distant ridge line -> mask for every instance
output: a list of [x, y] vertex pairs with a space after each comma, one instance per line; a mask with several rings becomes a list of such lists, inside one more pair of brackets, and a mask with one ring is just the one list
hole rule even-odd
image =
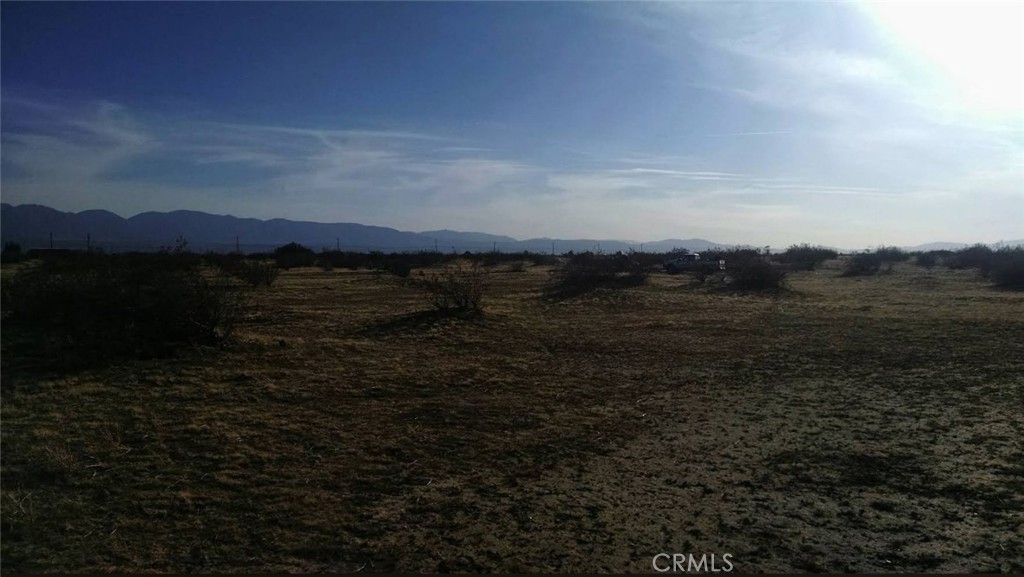
[[[148, 211], [126, 218], [106, 210], [95, 209], [78, 212], [64, 212], [38, 204], [12, 205], [4, 202], [0, 206], [0, 241], [20, 243], [24, 249], [48, 247], [52, 233], [55, 248], [85, 248], [86, 242], [109, 251], [148, 251], [173, 246], [182, 236], [193, 250], [229, 252], [239, 248], [246, 252], [264, 251], [291, 242], [298, 242], [315, 250], [334, 249], [357, 251], [402, 251], [483, 252], [487, 251], [557, 253], [588, 251], [614, 252], [636, 250], [661, 253], [682, 249], [694, 252], [750, 246], [716, 242], [699, 238], [646, 241], [626, 241], [615, 239], [563, 239], [542, 237], [519, 240], [508, 236], [444, 229], [420, 232], [402, 231], [394, 228], [353, 223], [323, 223], [276, 218], [268, 220], [212, 214], [190, 210], [163, 212]], [[970, 244], [941, 242], [902, 248], [909, 250], [935, 250], [963, 248]], [[1002, 242], [1007, 246], [1024, 245], [1024, 239]]]

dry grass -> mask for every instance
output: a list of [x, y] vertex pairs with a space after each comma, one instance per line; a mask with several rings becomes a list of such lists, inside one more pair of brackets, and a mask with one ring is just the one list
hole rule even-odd
[[550, 302], [539, 297], [548, 269], [528, 266], [522, 274], [490, 274], [482, 317], [461, 320], [426, 312], [422, 292], [397, 278], [340, 270], [285, 270], [273, 287], [259, 290], [235, 348], [72, 374], [41, 374], [3, 358], [2, 559], [6, 571], [648, 571], [657, 552], [730, 553], [739, 571], [1024, 571], [1024, 340], [1024, 294], [993, 290], [969, 271], [932, 271], [898, 264], [892, 273], [864, 279], [841, 278], [835, 260], [817, 271], [791, 274], [789, 291], [771, 296], [725, 294], [693, 287], [683, 278], [654, 274], [646, 286]]

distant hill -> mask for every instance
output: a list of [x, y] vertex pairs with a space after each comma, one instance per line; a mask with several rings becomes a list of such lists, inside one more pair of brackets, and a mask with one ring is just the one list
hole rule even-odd
[[418, 234], [437, 239], [439, 243], [439, 248], [445, 244], [453, 242], [458, 243], [500, 243], [505, 244], [518, 242], [518, 240], [512, 237], [476, 232], [463, 232], [444, 229], [440, 230], [425, 231]]
[[26, 248], [48, 246], [51, 233], [56, 247], [83, 247], [88, 236], [93, 245], [115, 250], [150, 250], [173, 245], [179, 237], [184, 237], [192, 248], [199, 250], [232, 250], [237, 242], [246, 250], [263, 250], [292, 242], [298, 242], [316, 249], [341, 247], [350, 250], [419, 250], [434, 249], [434, 240], [419, 234], [389, 228], [350, 223], [322, 223], [293, 221], [282, 219], [263, 220], [216, 215], [196, 211], [146, 212], [127, 219], [106, 211], [61, 212], [45, 206], [2, 204], [0, 208], [0, 236], [3, 240], [20, 242]]
[[[483, 252], [495, 249], [506, 252], [525, 251], [561, 254], [570, 251], [600, 251], [608, 253], [642, 250], [649, 252], [667, 252], [677, 249], [699, 252], [717, 248], [728, 249], [737, 246], [698, 238], [635, 242], [612, 239], [554, 239], [545, 237], [520, 240], [511, 237], [478, 232], [463, 232], [445, 229], [420, 232], [401, 231], [397, 229], [353, 223], [320, 223], [280, 219], [262, 220], [184, 210], [169, 212], [145, 212], [126, 219], [106, 210], [89, 210], [76, 213], [59, 211], [42, 205], [0, 205], [0, 240], [19, 242], [25, 249], [48, 247], [51, 237], [56, 248], [84, 248], [87, 242], [112, 252], [130, 250], [145, 251], [174, 246], [182, 236], [193, 250], [232, 251], [237, 246], [246, 252], [264, 251], [292, 242], [297, 242], [316, 250], [336, 248], [358, 251], [414, 251], [427, 250]], [[941, 242], [904, 248], [908, 250], [960, 249], [968, 244]], [[1002, 242], [999, 246], [1024, 246], [1022, 239]]]
[[332, 248], [361, 251], [412, 251], [437, 249], [443, 251], [506, 251], [557, 252], [600, 250], [606, 252], [637, 250], [664, 252], [677, 248], [698, 251], [713, 247], [726, 248], [732, 246], [700, 239], [659, 241], [648, 243], [632, 242], [610, 239], [565, 239], [535, 238], [521, 241], [508, 236], [442, 229], [417, 233], [355, 223], [318, 223], [280, 219], [262, 220], [184, 210], [169, 212], [146, 212], [127, 218], [102, 210], [89, 210], [77, 213], [60, 211], [40, 205], [12, 205], [4, 203], [0, 207], [0, 236], [3, 242], [14, 241], [27, 248], [49, 247], [51, 234], [55, 248], [84, 248], [87, 242], [110, 251], [151, 250], [174, 246], [179, 238], [186, 239], [190, 248], [196, 250], [231, 251], [238, 247], [247, 252], [267, 250], [291, 242], [297, 242], [315, 249]]

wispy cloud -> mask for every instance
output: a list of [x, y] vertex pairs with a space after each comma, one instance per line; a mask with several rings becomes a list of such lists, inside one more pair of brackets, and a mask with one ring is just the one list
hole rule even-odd
[[753, 136], [760, 136], [783, 135], [792, 134], [788, 131], [762, 131], [758, 132], [743, 132], [721, 133], [715, 133], [701, 134], [697, 136], [714, 137]]
[[4, 149], [4, 165], [31, 176], [37, 184], [57, 186], [69, 183], [90, 181], [154, 149], [156, 145], [150, 133], [136, 122], [121, 106], [107, 102], [98, 102], [76, 108], [16, 99], [4, 100], [4, 108], [24, 107], [28, 113], [17, 118], [5, 116], [5, 129], [2, 136]]
[[689, 180], [720, 180], [745, 181], [749, 179], [750, 175], [737, 173], [706, 171], [695, 171], [675, 170], [656, 168], [631, 168], [627, 169], [620, 169], [610, 170], [609, 172], [615, 174], [639, 174], [658, 175], [679, 178]]
[[[948, 182], [940, 178], [899, 186], [864, 183], [857, 175], [832, 174], [825, 178], [798, 172], [756, 170], [750, 164], [713, 162], [696, 155], [626, 153], [606, 158], [592, 153], [581, 166], [540, 165], [464, 137], [445, 137], [413, 131], [344, 130], [189, 121], [135, 110], [107, 102], [73, 105], [4, 99], [4, 123], [3, 189], [5, 202], [37, 202], [68, 210], [104, 207], [124, 213], [185, 208], [263, 218], [278, 217], [326, 221], [353, 221], [412, 229], [443, 228], [474, 229], [517, 236], [589, 236], [648, 239], [691, 235], [751, 244], [812, 241], [847, 246], [853, 234], [879, 242], [923, 242], [967, 221], [974, 231], [1011, 230], [1022, 203], [1020, 179], [1024, 161], [1018, 133], [1000, 130], [987, 137], [960, 126], [948, 127], [949, 134], [974, 135], [949, 146], [961, 151], [985, 150], [994, 160], [987, 166], [970, 161], [970, 177]], [[926, 127], [912, 126], [845, 140], [841, 145], [873, 161], [869, 144], [915, 148], [932, 134]], [[899, 236], [905, 214], [930, 214], [930, 221]], [[992, 205], [980, 208], [969, 194], [985, 189]], [[902, 162], [916, 161], [911, 153]]]

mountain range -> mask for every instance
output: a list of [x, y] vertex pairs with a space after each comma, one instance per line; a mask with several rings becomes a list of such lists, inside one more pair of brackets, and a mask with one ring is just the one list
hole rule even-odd
[[[0, 242], [18, 242], [24, 249], [53, 247], [58, 248], [100, 247], [111, 252], [135, 250], [145, 251], [174, 246], [183, 237], [192, 250], [225, 252], [239, 249], [245, 252], [266, 251], [290, 242], [297, 242], [314, 249], [405, 251], [433, 250], [448, 251], [558, 252], [596, 250], [607, 252], [638, 250], [661, 253], [681, 248], [696, 252], [717, 248], [727, 249], [736, 246], [697, 238], [634, 242], [611, 239], [568, 239], [536, 238], [524, 240], [478, 232], [462, 232], [444, 229], [419, 232], [402, 231], [392, 228], [349, 223], [319, 223], [280, 219], [262, 220], [184, 210], [169, 212], [145, 212], [126, 219], [107, 210], [90, 210], [74, 213], [34, 204], [14, 205], [3, 203], [0, 207]], [[959, 249], [969, 244], [941, 242], [903, 248], [910, 250]], [[1002, 245], [1024, 245], [1022, 239], [998, 243]]]
[[733, 246], [701, 239], [670, 239], [641, 243], [609, 239], [563, 239], [539, 238], [520, 240], [507, 236], [448, 230], [413, 232], [355, 223], [319, 223], [280, 219], [262, 220], [184, 210], [169, 212], [145, 212], [126, 219], [106, 210], [89, 210], [76, 213], [59, 211], [46, 206], [29, 204], [15, 206], [5, 203], [0, 206], [0, 241], [18, 243], [25, 249], [50, 247], [61, 248], [101, 247], [107, 251], [150, 250], [173, 246], [183, 237], [192, 250], [232, 251], [237, 248], [245, 252], [264, 251], [293, 241], [315, 249], [403, 251], [433, 250], [450, 251], [558, 252], [596, 250], [611, 252], [643, 249], [663, 253], [677, 247], [695, 251]]

